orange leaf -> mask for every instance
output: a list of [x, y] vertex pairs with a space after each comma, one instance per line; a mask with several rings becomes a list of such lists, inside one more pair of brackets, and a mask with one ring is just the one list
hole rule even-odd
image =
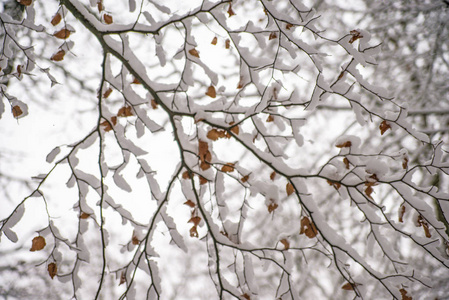
[[89, 218], [90, 214], [83, 212], [82, 212], [79, 218], [81, 219], [85, 219]]
[[300, 234], [304, 234], [309, 238], [314, 238], [317, 234], [317, 230], [314, 224], [310, 221], [308, 217], [304, 217], [301, 219], [301, 223]]
[[108, 98], [112, 92], [113, 91], [112, 88], [109, 88], [104, 92], [103, 97], [104, 98]]
[[112, 24], [113, 22], [113, 18], [112, 16], [108, 14], [104, 14], [103, 17], [105, 23], [108, 24]]
[[287, 182], [286, 189], [287, 195], [289, 196], [295, 192], [294, 186], [289, 182], [288, 184]]
[[411, 296], [407, 296], [407, 291], [403, 288], [402, 288], [398, 291], [400, 291], [402, 298], [401, 300], [412, 300], [412, 297]]
[[284, 238], [285, 239], [281, 239], [280, 242], [281, 243], [284, 245], [284, 249], [287, 250], [290, 248], [290, 244], [288, 240]]
[[204, 94], [212, 98], [216, 98], [216, 91], [214, 87], [215, 86], [210, 85], [212, 86], [209, 86], [207, 92]]
[[70, 36], [71, 32], [68, 29], [64, 28], [54, 33], [53, 36], [54, 36], [60, 39], [66, 39]]
[[354, 290], [353, 284], [352, 284], [348, 282], [342, 286], [341, 289], [346, 290]]
[[388, 129], [391, 129], [391, 127], [389, 123], [385, 120], [383, 121], [382, 121], [380, 125], [379, 124], [379, 128], [382, 136]]
[[42, 250], [45, 247], [46, 243], [45, 238], [41, 236], [36, 236], [38, 237], [34, 237], [32, 241], [32, 245], [30, 249], [31, 252]]
[[60, 49], [57, 53], [53, 54], [51, 58], [49, 58], [53, 61], [62, 61], [65, 55], [65, 51], [62, 49]]
[[228, 49], [230, 48], [230, 39], [226, 39], [225, 44], [225, 48]]
[[217, 39], [218, 41], [217, 37], [214, 37], [211, 43], [212, 45], [216, 45], [217, 43]]
[[352, 146], [352, 145], [351, 141], [347, 141], [336, 145], [337, 148], [348, 148]]
[[30, 6], [32, 2], [32, 0], [19, 0], [18, 2], [23, 5], [26, 6]]
[[151, 102], [151, 106], [153, 109], [157, 109], [158, 108], [158, 104], [156, 100], [154, 99], [152, 99]]
[[244, 184], [246, 182], [249, 180], [249, 175], [246, 175], [242, 177], [241, 180]]
[[192, 201], [190, 200], [186, 200], [188, 201], [184, 202], [184, 204], [192, 208], [193, 208], [197, 205]]
[[234, 170], [234, 165], [236, 164], [232, 163], [227, 163], [227, 164], [222, 166], [221, 171], [228, 173], [229, 172], [233, 172]]
[[57, 273], [57, 265], [53, 262], [49, 264], [47, 268], [49, 276], [50, 276], [52, 280]]
[[234, 12], [232, 9], [232, 5], [230, 4], [227, 13], [228, 11], [229, 17], [231, 17], [236, 14]]
[[278, 38], [277, 37], [277, 33], [276, 32], [272, 32], [271, 34], [270, 32], [269, 39], [270, 40]]
[[54, 27], [55, 26], [59, 24], [62, 18], [60, 14], [58, 13], [52, 18], [51, 23]]
[[194, 48], [191, 49], [187, 52], [191, 53], [189, 54], [195, 57], [199, 58], [199, 52]]
[[23, 112], [21, 108], [19, 108], [21, 107], [17, 105], [13, 107], [12, 108], [12, 113], [14, 118], [18, 118], [19, 116], [23, 114]]
[[130, 106], [122, 106], [124, 107], [120, 108], [117, 114], [118, 117], [126, 117], [133, 116], [132, 109], [132, 107]]

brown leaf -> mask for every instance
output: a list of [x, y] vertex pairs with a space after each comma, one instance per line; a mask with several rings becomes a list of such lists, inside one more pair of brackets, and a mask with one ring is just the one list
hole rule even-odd
[[118, 117], [126, 117], [133, 116], [132, 109], [132, 107], [130, 106], [122, 106], [124, 107], [120, 108], [117, 114]]
[[266, 122], [273, 122], [274, 120], [274, 116], [270, 114], [266, 120]]
[[191, 173], [187, 170], [183, 172], [182, 177], [184, 179], [190, 179], [192, 178]]
[[350, 164], [349, 160], [345, 157], [343, 158], [343, 162], [345, 165], [346, 169], [349, 169], [350, 168]]
[[199, 225], [200, 221], [201, 221], [201, 217], [197, 216], [195, 216], [191, 218], [188, 222], [189, 223], [193, 223], [194, 225], [195, 226]]
[[230, 48], [230, 39], [226, 39], [225, 44], [225, 48], [228, 49]]
[[66, 39], [70, 36], [71, 32], [68, 29], [64, 28], [54, 33], [53, 36], [57, 37], [56, 38], [62, 39]]
[[250, 296], [246, 293], [240, 296], [247, 300], [250, 300]]
[[32, 0], [19, 0], [18, 2], [23, 5], [26, 6], [30, 6], [32, 2]]
[[188, 51], [190, 55], [194, 56], [195, 57], [199, 58], [199, 52], [194, 48], [193, 48]]
[[156, 100], [154, 99], [152, 99], [151, 102], [151, 106], [153, 109], [157, 109], [158, 108], [158, 104]]
[[101, 1], [97, 1], [97, 8], [100, 13], [104, 10], [104, 7], [102, 1], [100, 0]]
[[341, 289], [349, 291], [352, 290], [354, 290], [353, 284], [352, 284], [348, 282], [342, 286]]
[[117, 116], [113, 116], [112, 118], [111, 116], [111, 121], [114, 126], [117, 124]]
[[53, 262], [49, 264], [47, 268], [49, 276], [50, 276], [52, 280], [57, 273], [57, 267], [56, 263]]
[[226, 172], [226, 173], [233, 172], [234, 170], [234, 165], [236, 164], [232, 163], [227, 163], [227, 164], [222, 166], [221, 171]]
[[229, 17], [231, 17], [236, 14], [234, 12], [232, 9], [232, 5], [230, 4], [227, 13], [228, 11]]
[[45, 238], [41, 236], [36, 236], [38, 237], [34, 237], [32, 241], [32, 245], [30, 249], [31, 252], [38, 251], [42, 250], [45, 246], [46, 244]]
[[112, 16], [108, 14], [104, 14], [103, 17], [105, 23], [108, 24], [108, 25], [113, 23], [113, 18]]
[[112, 88], [108, 88], [103, 94], [103, 98], [108, 98], [112, 92], [113, 90]]
[[208, 138], [214, 141], [218, 140], [220, 138], [224, 138], [225, 136], [225, 131], [223, 130], [211, 129], [207, 134], [207, 138]]
[[275, 32], [271, 32], [269, 36], [269, 40], [276, 39], [277, 37], [277, 33]]
[[355, 41], [361, 38], [363, 38], [363, 36], [359, 31], [355, 30], [351, 30], [350, 33], [352, 36], [350, 40], [349, 41], [350, 45], [351, 44]]
[[132, 83], [133, 84], [141, 84], [141, 83], [138, 79], [134, 77]]
[[218, 40], [217, 37], [214, 37], [211, 43], [212, 45], [216, 45]]
[[90, 217], [90, 214], [83, 212], [82, 212], [79, 218], [82, 219], [86, 219]]
[[18, 64], [17, 69], [18, 76], [21, 76], [22, 72], [22, 67], [23, 66], [19, 65]]
[[287, 29], [285, 30], [290, 30], [293, 26], [293, 24], [289, 23], [287, 23], [285, 28]]
[[58, 13], [55, 15], [54, 15], [51, 21], [51, 24], [54, 26], [58, 25], [60, 22], [62, 18], [60, 14]]
[[365, 193], [368, 198], [373, 199], [371, 195], [373, 191], [372, 184], [369, 184], [365, 183], [366, 186]]
[[301, 223], [300, 234], [304, 234], [309, 238], [314, 238], [317, 234], [317, 230], [315, 226], [309, 219], [307, 216], [306, 216], [301, 219]]
[[382, 136], [388, 129], [391, 129], [391, 127], [389, 123], [385, 120], [383, 120], [379, 126], [379, 128]]
[[274, 211], [278, 208], [278, 204], [274, 203], [272, 203], [268, 205], [268, 212], [270, 213]]
[[184, 204], [192, 208], [193, 208], [197, 205], [192, 201], [190, 200], [186, 200], [188, 201], [184, 202]]
[[405, 213], [406, 209], [407, 208], [403, 205], [400, 206], [402, 207], [400, 207], [398, 215], [399, 215], [398, 217], [398, 221], [402, 223], [403, 223], [403, 217]]
[[240, 80], [238, 84], [237, 89], [239, 89], [243, 88], [243, 84], [244, 80], [243, 82], [244, 79], [242, 75], [240, 78]]
[[51, 58], [49, 58], [53, 61], [61, 61], [63, 60], [65, 55], [65, 51], [62, 49], [60, 49], [57, 53], [53, 54]]
[[120, 279], [119, 286], [124, 283], [126, 282], [126, 272], [124, 271], [122, 271], [120, 277]]
[[200, 175], [199, 177], [200, 185], [203, 185], [208, 183], [208, 180], [202, 176]]
[[199, 236], [197, 231], [197, 227], [194, 225], [190, 230], [190, 235], [191, 237], [195, 237], [198, 238], [198, 236]]
[[204, 161], [203, 160], [200, 164], [200, 168], [204, 171], [209, 169], [211, 167], [210, 164]]
[[348, 148], [352, 146], [352, 145], [351, 141], [347, 141], [336, 145], [337, 148]]
[[112, 130], [112, 126], [110, 122], [106, 120], [101, 123], [99, 124], [105, 128], [102, 129], [107, 132]]
[[407, 296], [407, 291], [403, 288], [402, 288], [398, 291], [400, 291], [402, 298], [401, 300], [412, 300], [412, 297], [411, 296]]
[[204, 94], [212, 98], [216, 98], [216, 92], [215, 87], [211, 85], [210, 87], [209, 85], [207, 92]]
[[239, 129], [238, 125], [236, 125], [230, 128], [231, 133], [232, 132], [236, 135], [240, 134], [239, 133]]
[[289, 182], [286, 185], [286, 191], [288, 196], [289, 196], [295, 192], [294, 186]]
[[423, 215], [419, 215], [417, 221], [419, 227], [423, 227], [425, 234], [426, 237], [429, 238], [431, 237], [431, 232], [430, 234], [429, 226], [425, 219], [421, 216]]
[[283, 239], [281, 239], [280, 242], [281, 243], [284, 245], [284, 249], [287, 250], [290, 248], [290, 244], [288, 240], [285, 238]]
[[132, 244], [135, 245], [139, 245], [140, 243], [140, 241], [135, 234], [134, 236], [133, 234], [132, 239]]
[[333, 181], [329, 180], [327, 180], [327, 183], [332, 186], [337, 190], [339, 190], [339, 189], [341, 186], [342, 185], [338, 182]]
[[407, 156], [404, 156], [403, 159], [402, 165], [403, 169], [407, 169], [408, 165], [408, 161], [409, 161]]
[[249, 175], [246, 175], [242, 177], [241, 180], [244, 184], [246, 182], [249, 180]]
[[270, 174], [270, 178], [273, 182], [276, 176], [276, 172], [274, 171]]
[[12, 113], [14, 118], [18, 118], [19, 116], [23, 114], [23, 112], [19, 105], [15, 105], [17, 106], [12, 107]]

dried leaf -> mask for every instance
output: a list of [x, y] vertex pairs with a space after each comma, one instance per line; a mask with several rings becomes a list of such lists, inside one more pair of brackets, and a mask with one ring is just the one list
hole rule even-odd
[[19, 65], [17, 67], [17, 71], [19, 78], [21, 76], [22, 72], [22, 67], [23, 66]]
[[350, 40], [349, 41], [350, 45], [351, 44], [355, 41], [361, 38], [363, 38], [363, 36], [359, 31], [355, 30], [351, 30], [350, 33], [352, 36]]
[[336, 145], [337, 148], [348, 148], [352, 146], [352, 145], [351, 141], [347, 141]]
[[287, 29], [285, 30], [290, 30], [293, 26], [293, 24], [289, 23], [287, 23], [285, 28]]
[[401, 300], [412, 300], [412, 297], [411, 296], [407, 296], [407, 291], [403, 288], [402, 288], [398, 291], [400, 291], [402, 298]]
[[113, 90], [112, 88], [108, 88], [103, 94], [103, 98], [108, 98], [112, 92]]
[[110, 122], [106, 120], [101, 123], [99, 124], [105, 128], [102, 129], [107, 132], [112, 130], [112, 126]]
[[113, 22], [113, 18], [112, 16], [108, 14], [104, 14], [103, 17], [105, 23], [108, 24], [112, 24]]
[[122, 271], [120, 277], [120, 279], [119, 286], [124, 283], [126, 282], [126, 272], [124, 271]]
[[192, 177], [191, 172], [187, 170], [183, 172], [182, 177], [184, 179], [191, 179]]
[[14, 118], [18, 118], [19, 116], [23, 114], [23, 112], [19, 105], [15, 105], [17, 106], [12, 107], [12, 113]]
[[276, 39], [277, 37], [277, 33], [275, 32], [271, 32], [269, 36], [269, 40]]
[[23, 5], [26, 6], [30, 6], [32, 2], [32, 0], [19, 0], [18, 2]]
[[240, 78], [240, 80], [238, 84], [237, 89], [239, 89], [243, 88], [244, 79], [242, 75]]
[[102, 1], [97, 1], [97, 8], [100, 13], [104, 10], [104, 7]]
[[210, 85], [212, 86], [209, 86], [207, 92], [204, 94], [212, 98], [216, 98], [216, 91], [214, 87], [215, 86]]
[[350, 169], [350, 164], [349, 160], [345, 157], [343, 158], [343, 162], [345, 165], [346, 169]]
[[425, 234], [426, 237], [429, 238], [431, 237], [431, 235], [428, 223], [426, 221], [422, 216], [423, 215], [419, 215], [417, 221], [418, 226], [420, 227], [422, 226], [424, 230]]
[[398, 215], [399, 215], [398, 217], [398, 221], [402, 223], [403, 223], [403, 217], [405, 213], [406, 209], [407, 208], [403, 205], [400, 206], [402, 207], [400, 207]]
[[36, 236], [38, 237], [34, 237], [32, 241], [32, 245], [30, 249], [31, 252], [38, 251], [42, 250], [45, 246], [46, 244], [45, 238], [41, 236]]
[[236, 164], [232, 163], [227, 163], [227, 164], [222, 166], [221, 171], [226, 172], [226, 173], [233, 172], [234, 170], [234, 165]]
[[133, 84], [141, 84], [141, 83], [138, 79], [134, 77], [132, 83]]
[[230, 131], [234, 133], [236, 135], [240, 134], [239, 133], [239, 129], [238, 125], [231, 127]]
[[188, 201], [184, 202], [184, 204], [192, 208], [193, 208], [197, 205], [192, 201], [190, 200], [186, 200]]
[[242, 177], [241, 180], [244, 184], [246, 182], [249, 180], [249, 175], [246, 175]]
[[270, 174], [270, 178], [273, 182], [276, 176], [276, 172], [274, 171]]
[[338, 182], [333, 181], [329, 180], [327, 180], [327, 183], [332, 186], [337, 190], [339, 190], [339, 189], [341, 186], [342, 185]]
[[230, 4], [227, 13], [228, 11], [229, 17], [231, 17], [236, 14], [234, 12], [232, 9], [232, 5]]
[[211, 43], [212, 45], [216, 45], [218, 40], [217, 37], [214, 37]]
[[301, 223], [300, 234], [304, 234], [309, 238], [314, 238], [317, 234], [317, 230], [314, 224], [310, 221], [308, 217], [304, 217], [301, 219]]
[[379, 128], [382, 136], [388, 129], [391, 129], [391, 127], [389, 123], [385, 120], [383, 120], [379, 126]]
[[352, 290], [354, 290], [353, 284], [352, 284], [348, 282], [342, 286], [341, 289], [349, 291]]
[[274, 203], [272, 203], [268, 205], [268, 212], [270, 213], [276, 210], [278, 206], [278, 204]]
[[365, 183], [366, 186], [365, 193], [368, 198], [373, 199], [371, 195], [373, 191], [372, 185], [370, 184]]
[[208, 180], [202, 176], [200, 175], [199, 177], [200, 185], [207, 184], [208, 182]]
[[199, 52], [194, 48], [193, 48], [188, 51], [190, 55], [194, 56], [195, 57], [199, 58]]
[[82, 212], [79, 218], [82, 219], [86, 219], [90, 217], [90, 214], [83, 212]]
[[408, 162], [409, 160], [407, 156], [404, 156], [403, 158], [402, 165], [403, 169], [407, 169], [408, 165]]
[[49, 264], [47, 268], [49, 276], [50, 276], [52, 280], [57, 273], [57, 267], [56, 263], [53, 262]]
[[59, 24], [62, 18], [60, 14], [58, 13], [52, 18], [51, 23], [54, 27], [55, 26]]
[[283, 239], [281, 239], [280, 242], [281, 243], [284, 245], [284, 249], [287, 250], [290, 248], [290, 244], [288, 240], [285, 238]]
[[198, 238], [199, 234], [198, 236], [197, 228], [198, 227], [194, 226], [190, 229], [190, 235], [191, 237], [195, 237]]
[[61, 61], [63, 60], [65, 55], [65, 51], [62, 49], [60, 49], [57, 53], [53, 54], [51, 58], [49, 58], [53, 61]]
[[156, 100], [154, 99], [152, 99], [151, 102], [151, 106], [153, 109], [157, 109], [158, 108], [158, 104]]
[[126, 117], [133, 116], [132, 107], [130, 106], [122, 106], [124, 107], [120, 108], [117, 114], [118, 117]]
[[57, 37], [56, 38], [62, 39], [66, 39], [70, 36], [71, 32], [68, 29], [64, 28], [54, 33], [53, 36]]
[[240, 296], [247, 300], [250, 300], [251, 299], [249, 295], [246, 293]]
[[228, 49], [230, 48], [230, 39], [226, 39], [225, 44], [225, 48]]
[[288, 196], [289, 196], [295, 192], [294, 186], [289, 182], [286, 185], [286, 191]]
[[111, 116], [111, 121], [114, 126], [117, 124], [117, 118], [118, 117], [114, 116], [112, 118]]
[[189, 223], [193, 223], [195, 227], [196, 226], [199, 225], [199, 224], [201, 220], [202, 219], [198, 216], [195, 216], [191, 218], [188, 222]]
[[270, 114], [266, 120], [266, 122], [273, 122], [274, 120], [274, 116]]
[[139, 245], [140, 243], [140, 241], [137, 236], [133, 234], [132, 239], [132, 241], [131, 241], [133, 245]]
[[207, 134], [207, 138], [208, 138], [214, 141], [218, 140], [220, 138], [224, 138], [225, 136], [225, 131], [223, 130], [211, 129]]

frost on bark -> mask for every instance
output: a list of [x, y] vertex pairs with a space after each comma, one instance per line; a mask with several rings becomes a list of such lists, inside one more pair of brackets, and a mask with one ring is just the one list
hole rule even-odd
[[[2, 243], [18, 242], [23, 235], [15, 229], [37, 214], [43, 219], [25, 227], [31, 232], [29, 255], [42, 255], [41, 266], [50, 278], [72, 286], [72, 298], [166, 299], [170, 298], [283, 299], [346, 297], [372, 299], [373, 295], [410, 300], [417, 285], [432, 289], [432, 274], [422, 274], [410, 257], [410, 251], [417, 251], [447, 269], [449, 241], [444, 221], [432, 205], [449, 201], [448, 190], [427, 184], [424, 179], [436, 174], [446, 183], [449, 167], [444, 143], [421, 132], [409, 122], [407, 100], [398, 98], [371, 80], [380, 46], [364, 28], [346, 28], [329, 35], [319, 13], [298, 1], [194, 1], [181, 4], [177, 1], [88, 1], [68, 0], [39, 2], [23, 0], [24, 20], [15, 20], [5, 13], [0, 14], [3, 33], [0, 67], [15, 63], [11, 72], [3, 72], [1, 90], [0, 116], [10, 113], [14, 119], [32, 116], [32, 97], [52, 90], [40, 88], [42, 82], [53, 87], [64, 83], [72, 94], [89, 95], [91, 110], [72, 115], [82, 123], [69, 144], [55, 144], [45, 159], [50, 169], [34, 177], [33, 191], [1, 216]], [[409, 148], [395, 148], [384, 142], [396, 138], [411, 140]], [[41, 211], [29, 212], [29, 205], [42, 203]], [[426, 148], [427, 160], [412, 159]], [[91, 62], [80, 67], [80, 59]], [[21, 88], [34, 93], [19, 94]]]

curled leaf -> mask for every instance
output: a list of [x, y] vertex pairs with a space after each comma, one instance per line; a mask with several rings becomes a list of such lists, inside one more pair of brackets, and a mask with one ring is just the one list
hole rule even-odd
[[306, 216], [301, 219], [301, 223], [300, 234], [304, 234], [309, 238], [314, 238], [317, 234], [317, 230], [315, 226], [310, 220], [307, 216]]
[[232, 5], [230, 3], [229, 6], [227, 13], [228, 12], [229, 17], [231, 17], [236, 14], [234, 12], [232, 9]]
[[351, 141], [346, 141], [344, 142], [343, 142], [339, 144], [336, 145], [337, 148], [348, 148], [352, 146], [352, 145]]
[[281, 239], [280, 242], [281, 243], [284, 245], [284, 249], [287, 250], [290, 248], [290, 244], [288, 240], [285, 238], [283, 239]]
[[407, 292], [408, 293], [404, 288], [402, 288], [398, 291], [400, 291], [402, 298], [401, 300], [412, 300], [412, 297], [411, 296], [407, 296]]
[[350, 45], [351, 44], [357, 40], [361, 38], [363, 38], [363, 36], [359, 31], [355, 30], [351, 30], [350, 33], [352, 36], [350, 40], [349, 41]]
[[194, 225], [190, 230], [190, 235], [191, 237], [195, 237], [198, 238], [199, 236], [198, 232], [197, 231], [197, 227]]
[[153, 109], [157, 109], [158, 108], [158, 104], [156, 100], [154, 99], [152, 99], [151, 102], [151, 106]]
[[228, 49], [230, 48], [230, 39], [226, 39], [225, 44], [225, 48]]
[[122, 106], [124, 107], [120, 108], [117, 114], [118, 117], [126, 117], [133, 116], [132, 107], [130, 106]]
[[246, 175], [242, 177], [241, 180], [244, 184], [246, 182], [249, 180], [249, 175]]
[[49, 276], [50, 276], [52, 280], [57, 273], [57, 267], [56, 263], [53, 262], [49, 264], [47, 268]]
[[398, 221], [401, 223], [403, 223], [403, 219], [406, 209], [407, 208], [403, 205], [401, 205], [399, 209], [398, 216]]
[[108, 98], [112, 92], [113, 91], [112, 88], [108, 88], [103, 94], [103, 98]]
[[379, 126], [379, 128], [382, 136], [388, 129], [391, 129], [391, 127], [389, 123], [385, 120], [383, 120]]
[[277, 33], [276, 32], [272, 32], [271, 34], [270, 32], [269, 39], [270, 40], [278, 38], [277, 37]]

